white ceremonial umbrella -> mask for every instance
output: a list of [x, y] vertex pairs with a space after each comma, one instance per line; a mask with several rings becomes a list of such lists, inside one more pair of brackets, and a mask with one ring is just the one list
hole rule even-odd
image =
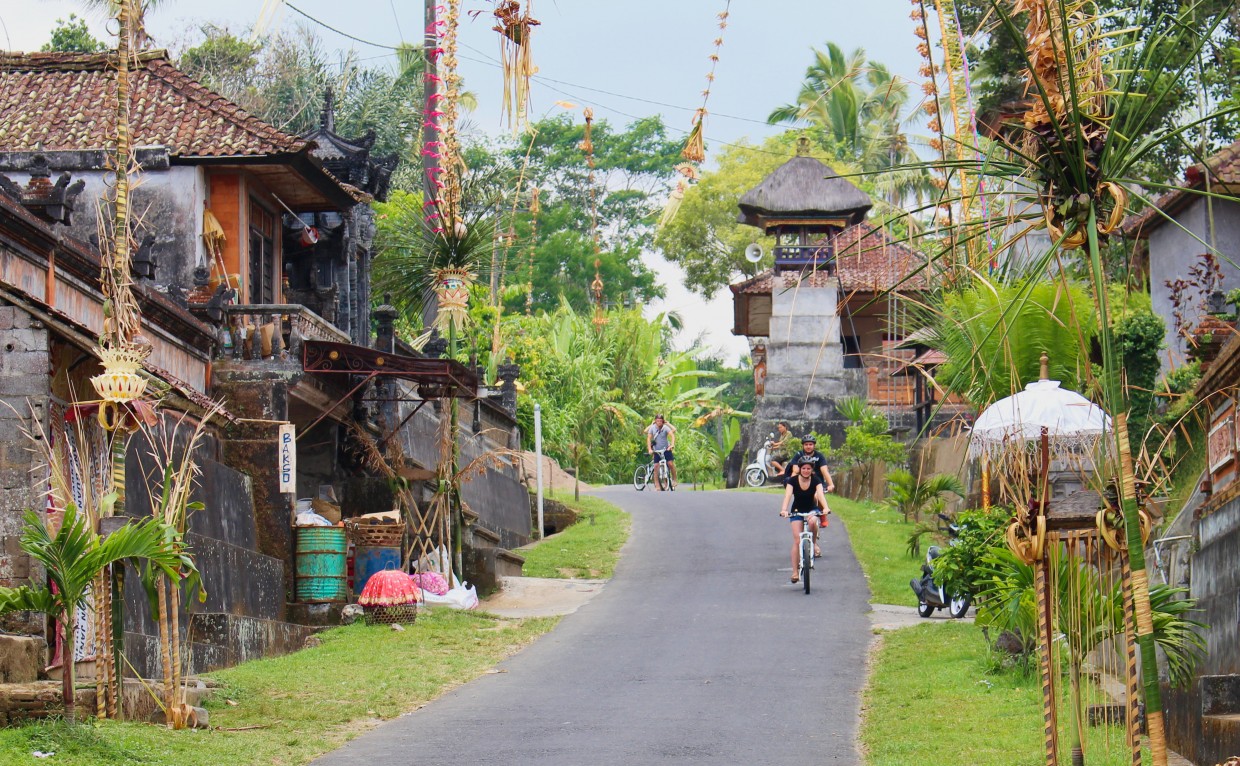
[[1060, 387], [1060, 381], [1042, 379], [1028, 384], [1023, 391], [993, 403], [980, 414], [973, 425], [969, 448], [970, 457], [1001, 458], [1004, 454], [1022, 450], [1041, 441], [1045, 434], [1051, 459], [1091, 452], [1111, 427], [1111, 418], [1099, 407], [1078, 393]]

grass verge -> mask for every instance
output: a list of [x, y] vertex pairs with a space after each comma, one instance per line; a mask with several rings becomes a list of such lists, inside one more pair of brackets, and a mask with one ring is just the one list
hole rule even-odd
[[910, 580], [920, 575], [919, 560], [910, 558], [907, 553], [907, 541], [916, 526], [911, 523], [906, 523], [898, 512], [875, 504], [832, 496], [827, 500], [834, 516], [842, 520], [847, 529], [853, 550], [869, 583], [872, 603], [916, 606], [915, 598], [909, 584]]
[[556, 493], [552, 496], [578, 513], [578, 521], [563, 531], [520, 550], [525, 559], [522, 575], [530, 577], [563, 578], [589, 578], [606, 579], [611, 577], [619, 557], [619, 550], [628, 539], [630, 528], [630, 515], [609, 502], [594, 497], [584, 496], [578, 501], [573, 501], [571, 493]]
[[[52, 763], [73, 766], [112, 766], [116, 764], [198, 766], [295, 766], [333, 749], [376, 724], [416, 708], [451, 688], [473, 679], [554, 626], [558, 618], [505, 620], [484, 614], [439, 608], [420, 614], [416, 623], [399, 632], [385, 626], [352, 625], [319, 633], [321, 645], [281, 657], [255, 661], [208, 675], [223, 685], [207, 702], [212, 730], [171, 731], [159, 725], [108, 722], [71, 725], [48, 721], [0, 731], [0, 764]], [[32, 752], [55, 752], [54, 757], [39, 761]]]
[[[867, 766], [1039, 766], [1043, 763], [1041, 693], [1038, 678], [1015, 671], [991, 672], [981, 629], [969, 623], [952, 622], [943, 624], [928, 624], [885, 633], [875, 656], [864, 697], [861, 736]], [[1088, 729], [1085, 761], [1094, 766], [1117, 766], [1131, 763], [1126, 755], [1122, 727]], [[1069, 755], [1061, 750], [1060, 761], [1066, 763]]]

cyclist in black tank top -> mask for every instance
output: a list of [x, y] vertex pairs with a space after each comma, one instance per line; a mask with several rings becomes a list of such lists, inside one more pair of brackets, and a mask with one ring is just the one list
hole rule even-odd
[[[818, 515], [805, 515], [817, 510], [827, 511], [822, 479], [814, 473], [814, 463], [810, 461], [801, 461], [797, 466], [795, 475], [788, 480], [780, 516], [789, 518], [791, 522], [792, 540], [791, 560], [792, 564], [792, 572], [791, 583], [799, 582], [799, 574], [797, 568], [799, 558], [798, 543], [803, 526], [807, 520], [816, 539], [819, 524]], [[819, 546], [814, 544], [814, 557], [821, 555]]]

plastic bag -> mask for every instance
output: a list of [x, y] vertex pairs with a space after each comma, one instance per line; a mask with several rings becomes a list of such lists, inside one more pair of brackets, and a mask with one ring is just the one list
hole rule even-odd
[[332, 522], [320, 515], [311, 511], [297, 513], [295, 526], [300, 527], [330, 527], [335, 525]]
[[432, 572], [421, 572], [410, 576], [414, 581], [423, 591], [437, 595], [445, 595], [450, 589], [446, 580], [440, 573], [431, 571]]
[[458, 609], [467, 610], [476, 608], [479, 604], [476, 589], [471, 585], [463, 584], [449, 590], [444, 595], [438, 595], [424, 590], [422, 594], [424, 603], [433, 606], [442, 605]]

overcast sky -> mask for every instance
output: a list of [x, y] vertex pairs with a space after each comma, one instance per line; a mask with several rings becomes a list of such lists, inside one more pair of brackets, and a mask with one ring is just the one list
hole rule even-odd
[[[671, 129], [686, 133], [702, 97], [723, 0], [535, 0], [534, 14], [542, 23], [532, 39], [533, 59], [540, 72], [532, 90], [532, 114], [535, 118], [554, 108], [556, 99], [593, 107], [597, 118], [622, 124], [644, 115], [661, 114]], [[763, 119], [773, 108], [792, 100], [815, 48], [833, 40], [847, 51], [860, 47], [899, 76], [916, 80], [919, 63], [908, 0], [734, 0], [708, 106], [707, 147], [746, 138], [756, 142], [779, 131]], [[278, 8], [268, 30], [299, 24], [313, 25], [329, 49], [353, 49], [370, 64], [381, 65], [393, 61], [388, 46], [421, 40], [423, 3], [403, 0], [295, 0]], [[478, 125], [484, 130], [500, 132], [500, 78], [497, 34], [491, 31], [490, 1], [463, 0], [464, 11], [484, 10], [475, 21], [464, 14], [461, 32], [461, 69], [467, 88], [479, 95]], [[732, 337], [731, 294], [726, 290], [707, 303], [679, 288], [681, 274], [656, 256], [649, 258], [669, 296], [650, 311], [676, 310], [686, 318], [685, 344], [704, 331], [708, 346], [722, 350], [730, 361], [748, 350], [743, 338]], [[252, 27], [259, 15], [263, 0], [165, 0], [148, 14], [148, 27], [157, 44], [173, 47], [204, 22], [226, 25], [237, 33]], [[10, 50], [36, 50], [48, 41], [55, 20], [73, 13], [85, 17], [98, 37], [106, 36], [104, 16], [84, 3], [59, 0], [0, 0], [0, 45]], [[344, 33], [368, 42], [358, 42], [307, 20], [295, 8]]]

